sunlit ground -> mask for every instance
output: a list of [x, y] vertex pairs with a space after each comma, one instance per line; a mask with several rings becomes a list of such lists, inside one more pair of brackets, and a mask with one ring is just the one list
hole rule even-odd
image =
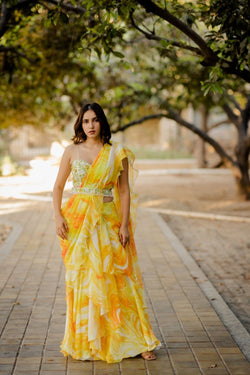
[[0, 203], [1, 207], [0, 212], [0, 216], [12, 213], [15, 213], [27, 210], [29, 206], [35, 206], [35, 202], [24, 200], [12, 202], [10, 197], [8, 200], [1, 200], [1, 196], [0, 199]]
[[[64, 144], [62, 145], [54, 141], [51, 148], [51, 154], [49, 158], [45, 158], [39, 157], [35, 158], [29, 162], [30, 167], [27, 171], [27, 176], [11, 176], [1, 177], [0, 182], [0, 196], [8, 198], [13, 197], [18, 197], [19, 194], [43, 194], [51, 195], [53, 187], [57, 174], [61, 157], [64, 150]], [[67, 182], [64, 190], [69, 190], [71, 187], [71, 182]]]

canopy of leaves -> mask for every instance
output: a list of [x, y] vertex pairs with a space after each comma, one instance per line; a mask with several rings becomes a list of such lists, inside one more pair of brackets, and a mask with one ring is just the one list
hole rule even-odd
[[[218, 0], [189, 2], [185, 1], [147, 1], [115, 0], [55, 1], [31, 2], [23, 0], [13, 0], [1, 2], [1, 18], [0, 23], [1, 109], [0, 114], [1, 126], [15, 125], [27, 122], [35, 124], [55, 123], [59, 126], [63, 126], [72, 114], [72, 107], [75, 112], [84, 100], [95, 100], [100, 102], [109, 110], [115, 129], [136, 116], [165, 108], [168, 102], [179, 111], [191, 103], [196, 107], [203, 103], [208, 107], [221, 104], [235, 93], [243, 103], [246, 99], [246, 91], [243, 80], [235, 78], [237, 71], [247, 69], [247, 22], [244, 12], [246, 0], [225, 2]], [[166, 10], [203, 39], [208, 49], [207, 56], [203, 51], [189, 36], [173, 26], [157, 13], [150, 11], [152, 3], [162, 11]], [[205, 94], [201, 94], [201, 84]]]

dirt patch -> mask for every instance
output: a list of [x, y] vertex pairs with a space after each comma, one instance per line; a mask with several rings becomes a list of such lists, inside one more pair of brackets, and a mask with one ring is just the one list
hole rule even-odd
[[180, 210], [203, 212], [209, 212], [237, 216], [245, 216], [250, 217], [250, 202], [243, 201], [237, 195], [237, 190], [232, 175], [210, 175], [180, 174], [178, 175], [151, 176], [145, 175], [139, 175], [136, 184], [136, 190], [139, 194], [139, 201], [142, 206], [147, 207], [159, 207]]
[[[195, 219], [171, 215], [163, 215], [163, 217], [199, 265], [221, 295], [246, 328], [250, 331], [250, 236], [249, 223], [228, 222], [219, 220]], [[244, 202], [238, 197], [233, 177], [229, 175], [182, 175], [148, 176], [141, 176], [137, 180], [136, 189], [140, 197], [139, 202], [142, 207], [166, 208], [174, 210], [214, 213], [233, 216], [250, 217], [250, 202]]]

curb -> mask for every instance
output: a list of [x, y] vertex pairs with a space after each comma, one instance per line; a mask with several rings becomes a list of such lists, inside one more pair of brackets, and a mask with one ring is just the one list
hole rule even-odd
[[145, 207], [145, 209], [149, 211], [150, 212], [155, 212], [170, 215], [180, 216], [190, 218], [196, 218], [214, 220], [228, 221], [235, 222], [245, 222], [250, 223], [250, 217], [240, 216], [235, 216], [225, 215], [210, 213], [201, 212], [174, 210], [170, 209]]
[[139, 174], [142, 175], [230, 175], [231, 171], [227, 169], [205, 169], [193, 168], [191, 169], [185, 168], [175, 169], [177, 168], [165, 169], [161, 168], [163, 169], [149, 169], [139, 170]]

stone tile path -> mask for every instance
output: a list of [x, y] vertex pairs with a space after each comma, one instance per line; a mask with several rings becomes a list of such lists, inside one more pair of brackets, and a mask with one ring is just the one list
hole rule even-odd
[[83, 362], [64, 358], [58, 349], [63, 335], [65, 315], [64, 267], [61, 260], [59, 244], [54, 231], [51, 203], [11, 199], [6, 201], [0, 199], [0, 203], [3, 210], [0, 220], [23, 229], [3, 258], [0, 259], [0, 374], [29, 375], [55, 375], [59, 374], [72, 375], [177, 375], [215, 374], [250, 375], [250, 365], [217, 315], [213, 308], [173, 247], [163, 234], [153, 215], [145, 211], [139, 211], [136, 240], [145, 286], [149, 314], [156, 336], [162, 341], [162, 348], [157, 351], [158, 359], [147, 363], [141, 357], [123, 360], [120, 364], [108, 364], [101, 362]]
[[241, 218], [244, 220], [248, 219], [249, 222], [231, 222], [225, 221], [190, 218], [183, 218], [175, 216], [164, 216], [164, 219], [174, 232], [185, 245], [188, 249], [190, 253], [213, 284], [226, 301], [229, 306], [234, 312], [250, 334], [250, 238], [249, 234], [250, 222], [250, 218]]

